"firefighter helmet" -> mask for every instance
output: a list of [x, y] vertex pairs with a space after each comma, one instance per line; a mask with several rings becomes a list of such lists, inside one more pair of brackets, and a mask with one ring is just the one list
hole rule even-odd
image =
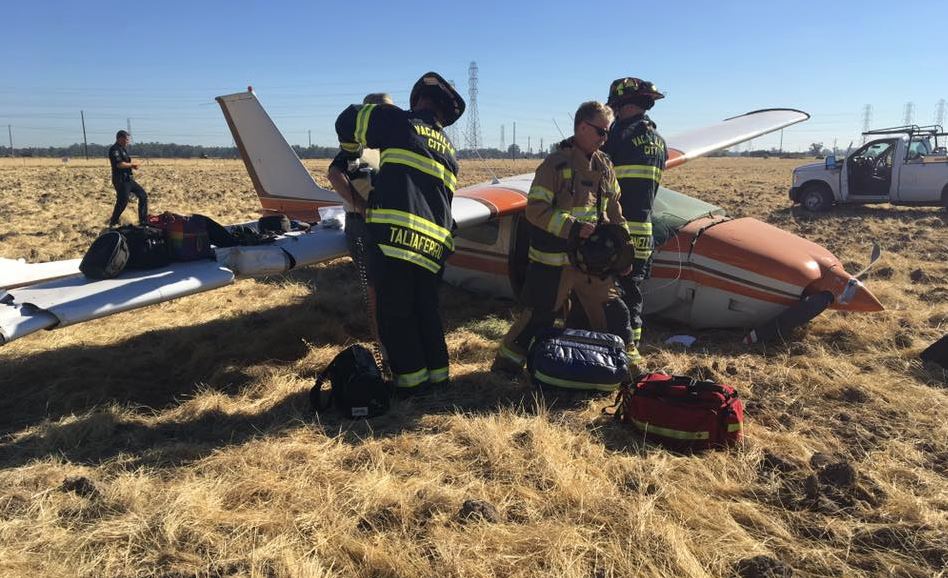
[[427, 72], [413, 86], [410, 96], [410, 105], [413, 109], [420, 98], [425, 96], [430, 97], [437, 103], [442, 114], [443, 126], [448, 126], [454, 123], [463, 113], [465, 109], [465, 103], [463, 99], [453, 86], [437, 73], [433, 72]]
[[634, 253], [630, 240], [630, 235], [624, 227], [614, 224], [600, 224], [590, 236], [585, 239], [579, 239], [577, 227], [568, 241], [567, 251], [570, 262], [582, 272], [594, 276], [604, 278], [610, 275], [621, 273], [630, 267], [634, 259]]
[[655, 100], [664, 98], [664, 94], [658, 91], [654, 83], [637, 78], [631, 77], [627, 77], [614, 80], [610, 86], [607, 104], [614, 109], [623, 104], [628, 103], [639, 104], [636, 101], [653, 104]]

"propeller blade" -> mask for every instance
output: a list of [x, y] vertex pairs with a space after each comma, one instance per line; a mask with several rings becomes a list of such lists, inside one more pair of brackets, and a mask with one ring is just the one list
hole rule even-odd
[[881, 256], [881, 249], [877, 242], [873, 241], [873, 245], [871, 253], [869, 262], [865, 268], [853, 276], [853, 277], [857, 279], [861, 279], [875, 264], [879, 260]]

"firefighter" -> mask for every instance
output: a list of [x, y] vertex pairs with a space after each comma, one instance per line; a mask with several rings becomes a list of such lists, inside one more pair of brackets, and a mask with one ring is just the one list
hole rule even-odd
[[637, 365], [642, 361], [637, 347], [641, 340], [643, 298], [640, 285], [648, 275], [653, 248], [651, 211], [667, 158], [665, 142], [656, 130], [656, 126], [646, 114], [658, 99], [665, 98], [653, 83], [636, 78], [619, 78], [611, 84], [607, 104], [615, 112], [616, 118], [603, 151], [608, 154], [614, 166], [621, 192], [621, 204], [634, 247], [634, 261], [631, 275], [619, 277], [619, 284], [631, 316], [632, 337], [635, 348], [630, 348], [630, 360]]
[[607, 139], [612, 113], [604, 104], [592, 101], [581, 104], [574, 116], [574, 136], [557, 144], [557, 150], [549, 155], [538, 168], [529, 192], [526, 213], [530, 236], [527, 273], [521, 299], [526, 309], [517, 319], [505, 337], [495, 358], [493, 369], [503, 373], [519, 373], [523, 366], [530, 343], [540, 331], [553, 326], [557, 314], [562, 312], [572, 292], [584, 310], [590, 329], [624, 335], [628, 330], [628, 313], [621, 301], [613, 278], [586, 275], [568, 261], [567, 243], [570, 238], [587, 239], [594, 233], [598, 222], [624, 225], [625, 221], [620, 210], [618, 185], [610, 160], [599, 149]]
[[455, 148], [443, 131], [463, 114], [465, 103], [456, 90], [438, 74], [430, 72], [422, 76], [412, 88], [408, 112], [391, 105], [351, 105], [338, 116], [335, 126], [343, 151], [356, 159], [365, 147], [381, 149], [380, 168], [375, 187], [369, 195], [365, 220], [373, 244], [378, 310], [379, 333], [398, 392], [408, 394], [449, 383], [448, 356], [438, 306], [437, 290], [445, 260], [454, 249], [451, 203], [457, 184], [458, 165], [455, 156]]

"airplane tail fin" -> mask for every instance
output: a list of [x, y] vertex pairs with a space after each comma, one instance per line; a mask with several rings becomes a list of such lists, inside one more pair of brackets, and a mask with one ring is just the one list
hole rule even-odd
[[297, 155], [277, 128], [252, 91], [216, 97], [265, 212], [282, 213], [290, 217], [311, 222], [318, 220], [318, 207], [341, 204], [341, 199], [335, 192], [321, 187], [316, 183]]

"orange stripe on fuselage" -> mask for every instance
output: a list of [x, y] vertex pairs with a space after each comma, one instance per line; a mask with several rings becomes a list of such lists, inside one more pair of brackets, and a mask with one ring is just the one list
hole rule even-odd
[[665, 168], [669, 169], [684, 163], [686, 159], [683, 152], [677, 149], [669, 148], [667, 150], [667, 156]]
[[448, 262], [450, 265], [478, 272], [504, 276], [508, 276], [508, 264], [504, 261], [479, 256], [469, 253], [464, 252], [460, 247], [458, 251], [449, 257]]
[[655, 278], [688, 280], [706, 286], [713, 287], [725, 291], [767, 302], [789, 306], [798, 303], [798, 301], [759, 290], [731, 281], [719, 278], [712, 275], [690, 269], [685, 265], [681, 270], [677, 268], [659, 267], [652, 267], [651, 276]]

